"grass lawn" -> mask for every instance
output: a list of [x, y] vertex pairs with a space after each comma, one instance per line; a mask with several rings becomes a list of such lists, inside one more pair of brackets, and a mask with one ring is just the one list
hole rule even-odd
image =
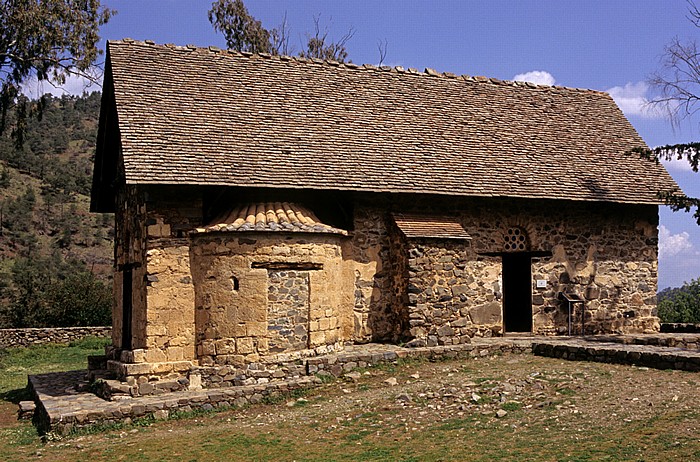
[[16, 420], [17, 402], [31, 399], [26, 387], [28, 375], [50, 372], [87, 369], [87, 355], [104, 354], [104, 346], [108, 344], [111, 340], [103, 338], [88, 337], [67, 345], [51, 345], [33, 346], [25, 348], [16, 348], [0, 349], [0, 448], [15, 441], [36, 444], [38, 437], [30, 422], [24, 421], [20, 422]]
[[[0, 443], [5, 461], [41, 460], [46, 461], [205, 461], [455, 461], [651, 461], [700, 460], [700, 412], [697, 407], [698, 373], [657, 370], [619, 365], [565, 361], [528, 355], [506, 355], [489, 358], [435, 362], [407, 361], [360, 370], [360, 378], [335, 380], [315, 388], [260, 405], [191, 415], [186, 418], [111, 427], [99, 432], [85, 432], [43, 445], [26, 422], [0, 427]], [[84, 349], [83, 354], [66, 347], [15, 358], [26, 368], [42, 369], [42, 363], [61, 368], [55, 363], [84, 367], [84, 359], [68, 356], [93, 354], [94, 350]], [[1, 364], [3, 372], [14, 367], [6, 355]]]

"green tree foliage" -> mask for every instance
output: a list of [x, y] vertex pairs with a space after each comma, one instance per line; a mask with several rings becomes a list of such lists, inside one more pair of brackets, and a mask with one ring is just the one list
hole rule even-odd
[[678, 288], [669, 288], [665, 289], [658, 294], [658, 314], [662, 322], [675, 323], [700, 323], [700, 277]]
[[2, 169], [0, 172], [0, 188], [4, 189], [8, 187], [9, 187], [11, 180], [10, 174], [8, 170], [8, 169], [3, 166], [2, 165]]
[[[289, 54], [289, 30], [285, 16], [280, 26], [270, 30], [265, 29], [260, 21], [254, 18], [248, 11], [243, 0], [217, 0], [212, 3], [212, 7], [208, 14], [209, 19], [215, 30], [223, 34], [229, 48], [237, 50], [256, 53], [283, 54]], [[314, 35], [307, 35], [307, 47], [298, 54], [303, 57], [324, 59], [344, 62], [348, 56], [346, 45], [355, 33], [352, 28], [342, 37], [335, 42], [328, 37], [329, 32], [327, 28], [322, 31], [320, 25], [319, 17], [314, 17], [315, 29]]]
[[[101, 95], [98, 91], [80, 97], [68, 95], [57, 97], [44, 95], [44, 108], [40, 117], [36, 112], [25, 118], [26, 131], [22, 146], [16, 146], [8, 133], [0, 134], [0, 160], [6, 161], [7, 165], [21, 170], [39, 179], [47, 182], [49, 187], [46, 193], [57, 196], [59, 202], [65, 202], [74, 194], [89, 194], [91, 183], [91, 156], [82, 154], [94, 150]], [[14, 108], [7, 113], [8, 120], [16, 121], [19, 108]]]
[[55, 252], [48, 257], [32, 256], [16, 259], [11, 272], [13, 296], [11, 303], [0, 309], [0, 325], [7, 327], [55, 327], [109, 325], [111, 321], [111, 288], [98, 279], [78, 261], [64, 261], [59, 252]]
[[28, 100], [20, 95], [22, 84], [28, 77], [34, 77], [39, 81], [49, 81], [57, 85], [64, 84], [68, 75], [77, 74], [91, 78], [90, 69], [101, 51], [96, 47], [99, 40], [99, 27], [107, 22], [114, 12], [102, 7], [99, 0], [4, 0], [0, 6], [0, 133], [5, 132], [8, 109], [17, 103], [17, 116], [14, 128], [15, 139], [18, 145], [22, 144], [25, 131], [24, 121], [30, 110], [41, 110], [42, 104], [30, 106]]
[[36, 196], [33, 189], [29, 186], [25, 188], [25, 193], [13, 201], [9, 202], [5, 207], [4, 215], [3, 219], [5, 228], [17, 232], [29, 232], [32, 227], [32, 218], [34, 209], [36, 202]]
[[208, 14], [209, 20], [216, 31], [222, 32], [227, 42], [227, 46], [232, 49], [257, 53], [272, 53], [272, 46], [270, 40], [270, 32], [263, 27], [261, 22], [250, 15], [242, 0], [218, 0], [212, 3], [212, 7]]
[[[94, 153], [96, 129], [100, 103], [100, 93], [55, 98], [47, 94], [43, 117], [31, 113], [25, 120], [28, 129], [22, 148], [16, 147], [9, 133], [0, 134], [0, 183], [5, 171], [10, 178], [7, 185], [0, 189], [0, 327], [86, 325], [109, 324], [111, 309], [111, 238], [113, 234], [113, 214], [91, 215], [86, 211], [91, 177], [91, 157]], [[8, 118], [15, 120], [17, 107], [8, 111]]]

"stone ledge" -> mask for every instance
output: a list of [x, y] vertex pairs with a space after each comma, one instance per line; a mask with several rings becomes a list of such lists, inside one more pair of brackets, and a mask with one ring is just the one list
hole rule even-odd
[[543, 356], [579, 361], [588, 361], [634, 365], [660, 369], [673, 369], [689, 371], [700, 371], [700, 351], [695, 351], [678, 348], [643, 345], [629, 345], [612, 342], [607, 343], [601, 342], [588, 342], [584, 340], [572, 340], [565, 341], [533, 341], [532, 348], [533, 354]]
[[192, 361], [179, 361], [151, 363], [126, 363], [114, 360], [107, 360], [107, 370], [114, 373], [119, 377], [146, 375], [166, 375], [171, 373], [175, 373], [187, 371], [197, 367]]
[[157, 419], [167, 418], [172, 411], [190, 411], [194, 409], [212, 410], [216, 407], [239, 407], [260, 402], [264, 399], [292, 390], [314, 386], [320, 384], [321, 380], [315, 377], [305, 377], [284, 382], [228, 388], [224, 389], [173, 392], [160, 395], [120, 400], [115, 402], [105, 401], [94, 395], [85, 393], [66, 398], [51, 396], [35, 379], [34, 375], [30, 380], [30, 386], [40, 398], [41, 405], [37, 407], [36, 421], [40, 431], [66, 434], [74, 429], [101, 423], [114, 423], [118, 421], [128, 421], [135, 418], [151, 416]]
[[644, 345], [664, 347], [679, 348], [689, 350], [700, 350], [700, 334], [696, 333], [657, 333], [653, 334], [636, 335], [632, 334], [606, 335], [587, 336], [583, 337], [586, 341], [597, 342], [617, 343], [633, 345]]
[[[141, 417], [168, 418], [173, 411], [189, 411], [195, 409], [211, 410], [217, 407], [235, 407], [258, 403], [264, 399], [295, 389], [316, 386], [322, 382], [320, 375], [341, 376], [359, 367], [368, 367], [401, 359], [422, 359], [433, 360], [482, 357], [504, 353], [528, 353], [565, 359], [639, 365], [648, 367], [700, 371], [700, 351], [649, 345], [628, 344], [570, 337], [542, 340], [531, 337], [482, 339], [466, 344], [416, 348], [405, 348], [394, 345], [371, 344], [347, 346], [341, 353], [306, 358], [301, 364], [285, 365], [251, 364], [245, 376], [255, 381], [244, 385], [195, 390], [167, 391], [157, 395], [130, 397], [125, 394], [114, 401], [106, 401], [90, 393], [85, 371], [76, 371], [29, 376], [29, 383], [37, 403], [35, 417], [40, 431], [66, 433], [74, 429], [98, 423], [112, 423]], [[296, 376], [290, 377], [278, 372], [286, 366]], [[203, 368], [194, 368], [193, 373], [201, 373]], [[278, 369], [267, 369], [271, 365]]]

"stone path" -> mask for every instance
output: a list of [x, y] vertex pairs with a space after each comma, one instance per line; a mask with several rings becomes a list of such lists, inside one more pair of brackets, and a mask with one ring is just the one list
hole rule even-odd
[[[29, 382], [37, 404], [34, 420], [41, 432], [69, 433], [72, 429], [99, 423], [112, 423], [142, 417], [167, 418], [173, 411], [209, 410], [218, 407], [241, 406], [262, 401], [296, 389], [316, 386], [321, 383], [323, 375], [340, 376], [358, 367], [366, 367], [403, 358], [425, 358], [429, 359], [482, 357], [506, 352], [517, 353], [530, 353], [573, 360], [587, 360], [641, 365], [652, 367], [700, 370], [700, 351], [635, 343], [642, 337], [624, 336], [610, 336], [594, 338], [566, 337], [547, 338], [527, 336], [483, 339], [473, 339], [472, 343], [456, 345], [418, 348], [404, 348], [395, 345], [373, 344], [347, 346], [344, 350], [336, 353], [303, 360], [302, 374], [295, 377], [251, 385], [173, 392], [134, 398], [126, 396], [114, 401], [107, 401], [91, 393], [86, 378], [86, 371], [74, 371], [29, 376]], [[699, 344], [700, 334], [696, 336], [685, 344]]]

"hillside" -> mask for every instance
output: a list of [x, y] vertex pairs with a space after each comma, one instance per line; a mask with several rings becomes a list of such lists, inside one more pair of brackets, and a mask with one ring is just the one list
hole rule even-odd
[[[89, 193], [101, 94], [95, 92], [81, 97], [65, 96], [58, 98], [46, 96], [42, 112], [30, 113], [27, 118], [26, 135], [20, 147], [11, 135], [12, 128], [5, 130], [0, 140], [0, 327], [81, 323], [104, 323], [110, 319], [104, 313], [111, 303], [109, 295], [112, 259], [113, 215], [89, 213]], [[10, 123], [16, 127], [16, 114], [10, 114]]]

